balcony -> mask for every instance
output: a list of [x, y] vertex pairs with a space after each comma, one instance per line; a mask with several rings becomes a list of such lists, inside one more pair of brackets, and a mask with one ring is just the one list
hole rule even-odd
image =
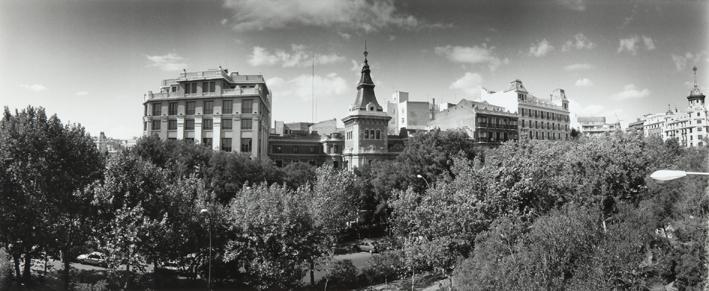
[[156, 92], [148, 91], [144, 97], [144, 101], [151, 100], [165, 99], [178, 98], [195, 98], [206, 97], [210, 98], [217, 97], [222, 97], [255, 96], [253, 95], [260, 96], [262, 91], [258, 88], [248, 88], [226, 89], [221, 90], [221, 92], [210, 92], [185, 94], [174, 92], [175, 93], [167, 92]]

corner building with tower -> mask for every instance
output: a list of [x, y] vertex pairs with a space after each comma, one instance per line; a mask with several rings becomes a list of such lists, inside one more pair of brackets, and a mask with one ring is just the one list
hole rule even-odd
[[377, 100], [374, 90], [375, 86], [371, 77], [367, 58], [368, 53], [365, 49], [364, 56], [364, 64], [362, 68], [359, 82], [357, 88], [357, 95], [354, 102], [349, 109], [349, 115], [342, 119], [345, 127], [345, 137], [343, 153], [343, 161], [344, 165], [348, 170], [370, 164], [374, 161], [392, 159], [397, 155], [388, 151], [388, 125], [391, 118], [383, 109]]

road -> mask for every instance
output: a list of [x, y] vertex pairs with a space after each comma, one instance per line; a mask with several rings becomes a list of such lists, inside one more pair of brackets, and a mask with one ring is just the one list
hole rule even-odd
[[[365, 252], [359, 252], [350, 254], [336, 255], [334, 257], [334, 261], [351, 260], [354, 266], [360, 271], [364, 269], [370, 265], [369, 259], [372, 257], [372, 254]], [[315, 280], [316, 282], [321, 279], [326, 275], [327, 271], [325, 270], [316, 270], [314, 273]], [[309, 271], [303, 279], [303, 282], [309, 284], [310, 282], [310, 276]], [[319, 265], [317, 269], [325, 269], [323, 265]]]

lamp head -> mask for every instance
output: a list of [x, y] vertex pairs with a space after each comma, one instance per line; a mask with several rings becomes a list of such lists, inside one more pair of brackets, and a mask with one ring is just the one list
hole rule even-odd
[[688, 174], [684, 171], [676, 170], [659, 170], [654, 172], [649, 176], [653, 179], [659, 182], [663, 182], [678, 179], [686, 176]]

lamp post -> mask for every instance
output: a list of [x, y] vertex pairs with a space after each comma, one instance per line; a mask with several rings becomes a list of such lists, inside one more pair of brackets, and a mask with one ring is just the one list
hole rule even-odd
[[430, 188], [430, 185], [426, 178], [420, 174], [418, 174], [415, 176], [419, 179], [420, 179], [424, 180], [425, 184], [426, 182], [427, 188]]
[[[660, 183], [685, 177], [689, 175], [709, 176], [709, 172], [690, 172], [678, 170], [659, 170], [654, 172], [649, 176]], [[705, 248], [706, 256], [709, 257], [709, 239], [705, 244]], [[709, 279], [707, 279], [703, 290], [709, 291]], [[707, 230], [709, 233], [709, 220], [707, 220]], [[709, 278], [709, 273], [708, 273], [706, 278]], [[709, 272], [709, 267], [708, 271]]]
[[200, 210], [200, 214], [207, 215], [208, 222], [209, 224], [208, 228], [209, 228], [209, 249], [208, 268], [208, 290], [212, 290], [211, 285], [211, 281], [212, 259], [212, 221], [210, 213], [208, 209], [204, 208]]

